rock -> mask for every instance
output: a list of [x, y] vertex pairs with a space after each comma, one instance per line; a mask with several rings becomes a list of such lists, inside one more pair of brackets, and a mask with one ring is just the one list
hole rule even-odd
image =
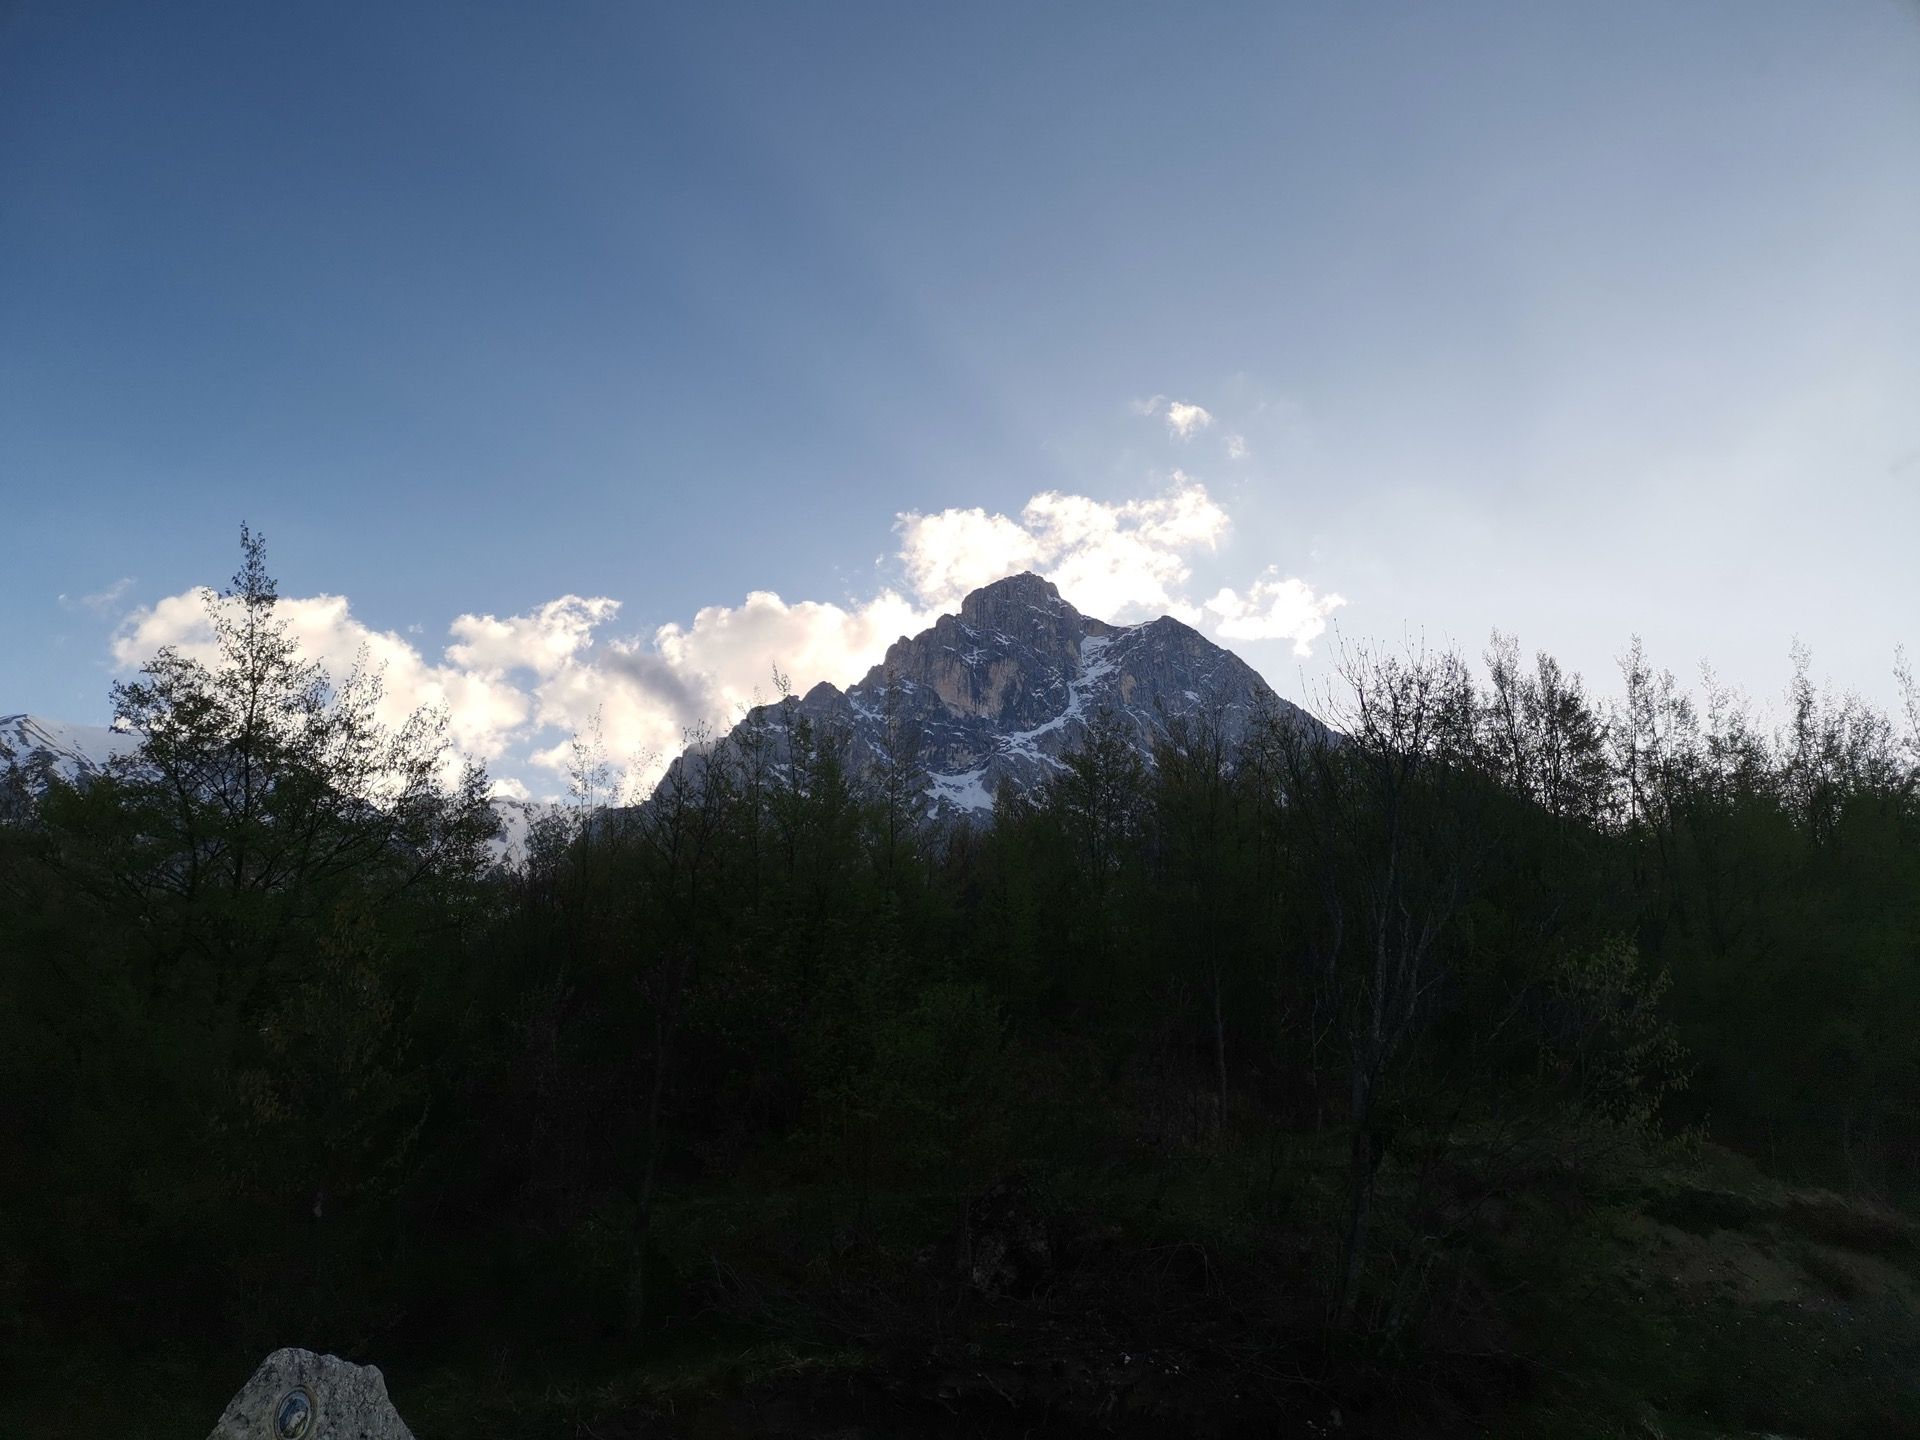
[[297, 1348], [286, 1348], [271, 1353], [226, 1408], [208, 1440], [414, 1440], [411, 1432], [393, 1408], [380, 1369]]
[[969, 1286], [984, 1294], [1030, 1294], [1044, 1285], [1054, 1269], [1054, 1247], [1049, 1225], [1025, 1183], [1017, 1177], [1000, 1181], [968, 1204], [956, 1248], [959, 1267]]

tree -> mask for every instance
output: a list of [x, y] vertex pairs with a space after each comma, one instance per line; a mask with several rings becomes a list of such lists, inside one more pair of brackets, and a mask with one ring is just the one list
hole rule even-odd
[[1587, 700], [1580, 676], [1568, 676], [1553, 657], [1540, 652], [1531, 675], [1521, 671], [1516, 637], [1495, 631], [1485, 657], [1489, 673], [1489, 690], [1480, 712], [1480, 742], [1489, 772], [1513, 793], [1529, 798], [1558, 820], [1592, 827], [1605, 822], [1612, 776], [1607, 761], [1605, 728]]
[[900, 861], [912, 852], [926, 800], [927, 775], [923, 760], [924, 734], [918, 722], [902, 708], [903, 681], [889, 669], [882, 694], [884, 742], [875, 758], [871, 781], [876, 805], [882, 874], [890, 886], [895, 883]]
[[1203, 975], [1209, 1013], [1205, 1027], [1211, 1041], [1215, 1129], [1224, 1126], [1228, 1096], [1226, 990], [1235, 947], [1253, 930], [1249, 816], [1232, 781], [1233, 750], [1219, 715], [1171, 717], [1155, 753], [1153, 793], [1157, 808], [1155, 820], [1160, 879], [1169, 901], [1164, 914], [1173, 926], [1169, 950], [1196, 958]]
[[1411, 648], [1402, 656], [1347, 646], [1336, 669], [1336, 689], [1321, 707], [1333, 737], [1298, 728], [1285, 750], [1285, 790], [1321, 902], [1321, 981], [1346, 1052], [1350, 1135], [1347, 1206], [1335, 1287], [1334, 1314], [1341, 1325], [1352, 1320], [1368, 1238], [1377, 1173], [1397, 1130], [1388, 1082], [1429, 1015], [1435, 991], [1446, 977], [1442, 936], [1462, 906], [1474, 835], [1472, 816], [1476, 787], [1476, 704], [1470, 677], [1458, 656]]
[[[106, 1287], [135, 1327], [225, 1318], [274, 1285], [320, 1304], [310, 1268], [329, 1240], [336, 1256], [393, 1231], [396, 1195], [414, 1166], [433, 1083], [433, 1055], [419, 1039], [437, 995], [461, 973], [455, 956], [484, 919], [485, 841], [495, 828], [481, 771], [449, 755], [444, 717], [418, 712], [392, 730], [381, 723], [379, 677], [361, 665], [337, 687], [300, 650], [280, 605], [261, 537], [243, 529], [241, 567], [227, 591], [204, 594], [211, 637], [204, 652], [165, 649], [112, 695], [139, 746], [96, 781], [46, 790], [12, 852], [0, 856], [0, 910], [11, 917], [0, 950], [0, 1011], [21, 1007], [9, 1031], [37, 1032], [76, 1060], [0, 1076], [0, 1110], [60, 1118], [11, 1160], [49, 1217], [90, 1212], [67, 1247], [58, 1227], [35, 1238], [62, 1288]], [[196, 1264], [225, 1279], [178, 1283]]]
[[1065, 769], [1047, 783], [1044, 802], [1058, 808], [1064, 820], [1071, 844], [1095, 886], [1093, 901], [1102, 904], [1127, 847], [1137, 839], [1142, 826], [1142, 802], [1147, 789], [1146, 767], [1132, 739], [1111, 711], [1101, 710], [1089, 724], [1082, 744], [1062, 757]]
[[382, 678], [360, 662], [337, 687], [318, 663], [303, 656], [278, 608], [277, 585], [266, 568], [264, 538], [241, 528], [242, 564], [227, 591], [203, 593], [215, 651], [210, 665], [174, 647], [163, 648], [132, 681], [113, 686], [115, 716], [139, 738], [138, 747], [109, 767], [114, 797], [132, 819], [126, 840], [99, 880], [137, 913], [155, 948], [155, 984], [172, 983], [189, 954], [209, 963], [215, 1003], [243, 1003], [262, 978], [275, 972], [291, 940], [318, 927], [344, 890], [357, 887], [375, 910], [436, 877], [472, 877], [484, 862], [484, 844], [496, 831], [481, 767], [452, 761], [445, 713], [420, 709], [391, 730], [378, 720]]
[[646, 805], [640, 806], [626, 835], [637, 866], [631, 891], [647, 905], [641, 914], [626, 909], [616, 930], [604, 939], [607, 951], [617, 956], [646, 1027], [645, 1063], [630, 1064], [640, 1121], [637, 1160], [623, 1168], [625, 1190], [636, 1217], [636, 1245], [628, 1285], [629, 1324], [648, 1319], [651, 1230], [659, 1174], [663, 1112], [683, 1017], [687, 988], [712, 948], [720, 922], [730, 858], [729, 842], [738, 832], [739, 793], [730, 752], [701, 729], [688, 732], [683, 763], [669, 772]]

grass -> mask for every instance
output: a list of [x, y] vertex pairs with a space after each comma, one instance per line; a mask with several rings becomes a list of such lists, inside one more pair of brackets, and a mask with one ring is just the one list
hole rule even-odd
[[1788, 1194], [1761, 1181], [1746, 1189], [1730, 1188], [1724, 1176], [1702, 1186], [1676, 1176], [1639, 1204], [1611, 1206], [1577, 1225], [1537, 1228], [1532, 1242], [1506, 1256], [1530, 1328], [1541, 1337], [1547, 1381], [1513, 1419], [1514, 1434], [1611, 1440], [1625, 1434], [1685, 1438], [1777, 1433], [1812, 1440], [1893, 1440], [1920, 1435], [1920, 1330], [1911, 1271], [1886, 1259], [1905, 1244], [1898, 1217], [1836, 1196]]

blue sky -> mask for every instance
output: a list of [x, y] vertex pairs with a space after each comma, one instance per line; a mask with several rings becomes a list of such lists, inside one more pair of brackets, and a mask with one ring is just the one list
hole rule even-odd
[[[653, 746], [773, 659], [832, 679], [945, 599], [940, 583], [1030, 553], [1112, 609], [1177, 608], [1298, 694], [1329, 649], [1303, 614], [1370, 636], [1419, 629], [1477, 652], [1495, 624], [1602, 680], [1632, 632], [1682, 674], [1704, 656], [1763, 699], [1780, 686], [1795, 635], [1833, 677], [1884, 699], [1894, 643], [1920, 637], [1920, 6], [1898, 0], [1502, 5], [62, 5], [16, 0], [0, 16], [0, 709], [102, 721], [109, 679], [141, 644], [192, 637], [174, 597], [231, 573], [242, 519], [266, 532], [285, 594], [337, 599], [310, 617], [318, 645], [378, 638], [401, 693], [493, 708], [468, 733], [501, 771], [539, 779], [535, 755], [606, 689], [633, 745]], [[1045, 493], [1085, 499], [1071, 524], [1026, 509]]]

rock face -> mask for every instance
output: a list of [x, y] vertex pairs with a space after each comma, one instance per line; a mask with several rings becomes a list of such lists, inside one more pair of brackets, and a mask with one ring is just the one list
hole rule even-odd
[[288, 1347], [271, 1353], [224, 1411], [208, 1440], [413, 1440], [412, 1434], [391, 1405], [381, 1372], [376, 1367], [355, 1365], [336, 1357]]
[[[934, 819], [961, 819], [990, 812], [998, 788], [1027, 792], [1065, 768], [1062, 757], [1080, 747], [1095, 719], [1106, 714], [1150, 762], [1154, 743], [1183, 718], [1217, 720], [1232, 743], [1262, 709], [1311, 725], [1304, 713], [1280, 698], [1249, 665], [1170, 616], [1126, 628], [1083, 615], [1062, 599], [1055, 586], [1037, 575], [1020, 573], [968, 594], [956, 615], [942, 616], [929, 631], [896, 641], [880, 664], [845, 692], [823, 682], [796, 703], [812, 727], [843, 738], [847, 768], [857, 779], [881, 765], [895, 749], [911, 749], [925, 776], [926, 815]], [[778, 733], [787, 723], [778, 705], [752, 711], [742, 726], [765, 725]]]

